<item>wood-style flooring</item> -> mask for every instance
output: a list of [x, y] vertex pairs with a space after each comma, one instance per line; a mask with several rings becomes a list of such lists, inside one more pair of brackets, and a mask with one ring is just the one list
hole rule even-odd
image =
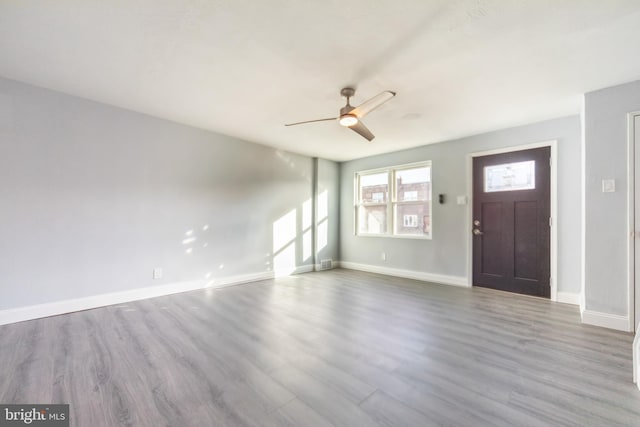
[[0, 403], [69, 403], [73, 427], [120, 426], [522, 426], [640, 426], [640, 393], [632, 382], [632, 335], [580, 324], [578, 307], [481, 288], [467, 289], [339, 269], [217, 289], [202, 290], [9, 325], [0, 326]]

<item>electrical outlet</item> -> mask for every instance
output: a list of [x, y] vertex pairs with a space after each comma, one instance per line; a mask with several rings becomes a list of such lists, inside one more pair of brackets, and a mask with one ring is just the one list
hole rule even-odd
[[163, 275], [163, 273], [162, 268], [154, 268], [153, 273], [153, 278], [154, 280], [161, 279]]
[[387, 258], [386, 253], [387, 252], [382, 252], [381, 257], [382, 261], [386, 261]]

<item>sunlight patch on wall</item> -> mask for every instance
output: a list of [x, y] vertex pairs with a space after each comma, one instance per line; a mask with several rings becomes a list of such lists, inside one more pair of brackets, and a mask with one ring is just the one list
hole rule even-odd
[[318, 221], [322, 221], [324, 219], [328, 217], [328, 191], [326, 190], [324, 191], [318, 195], [318, 204], [317, 211]]
[[326, 247], [328, 243], [328, 219], [324, 219], [321, 223], [318, 224], [317, 231], [318, 235], [317, 236], [317, 250], [319, 251]]
[[313, 200], [309, 199], [303, 203], [302, 208], [302, 229], [305, 230], [310, 227], [311, 227], [312, 223], [312, 201]]
[[[194, 253], [195, 245], [198, 240], [196, 229], [200, 230], [201, 229], [203, 233], [207, 232], [210, 228], [209, 224], [204, 224], [202, 227], [192, 228], [187, 230], [182, 238], [181, 243], [185, 248], [185, 254], [190, 255]], [[202, 243], [203, 244], [198, 243], [197, 247], [207, 248], [210, 244], [206, 241]]]
[[274, 273], [275, 277], [287, 276], [295, 272], [296, 268], [296, 262], [295, 257], [296, 253], [295, 242], [293, 242], [283, 249], [274, 257], [273, 262]]
[[279, 251], [295, 239], [296, 235], [296, 209], [294, 209], [284, 215], [273, 223], [273, 249], [274, 253]]
[[316, 231], [317, 229], [316, 246], [317, 244], [316, 251], [318, 252], [323, 249], [328, 245], [328, 217], [329, 213], [328, 204], [328, 191], [324, 190], [318, 195], [317, 214], [317, 224]]
[[305, 232], [304, 231], [302, 244], [303, 254], [303, 261], [307, 261], [312, 255], [312, 232], [313, 231], [309, 230]]
[[313, 215], [312, 216], [313, 206], [312, 199], [310, 198], [305, 201], [302, 205], [302, 254], [303, 262], [307, 261], [312, 257], [313, 253], [313, 238], [312, 240], [313, 233], [312, 229]]
[[295, 243], [296, 235], [296, 220], [297, 210], [293, 209], [273, 223], [273, 250], [274, 254], [273, 261], [273, 270], [276, 277], [286, 276], [294, 272], [296, 268], [296, 247]]

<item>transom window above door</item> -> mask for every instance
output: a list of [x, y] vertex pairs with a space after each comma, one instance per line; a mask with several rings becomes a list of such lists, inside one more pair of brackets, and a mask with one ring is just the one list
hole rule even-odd
[[535, 160], [494, 165], [484, 167], [484, 192], [514, 191], [535, 189]]

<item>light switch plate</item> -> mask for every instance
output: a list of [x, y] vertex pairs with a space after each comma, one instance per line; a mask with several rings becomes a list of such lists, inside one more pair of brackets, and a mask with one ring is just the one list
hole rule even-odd
[[457, 204], [460, 205], [466, 205], [467, 203], [467, 196], [463, 195], [461, 196], [457, 196]]
[[613, 179], [603, 179], [602, 182], [602, 192], [615, 192], [615, 180]]

